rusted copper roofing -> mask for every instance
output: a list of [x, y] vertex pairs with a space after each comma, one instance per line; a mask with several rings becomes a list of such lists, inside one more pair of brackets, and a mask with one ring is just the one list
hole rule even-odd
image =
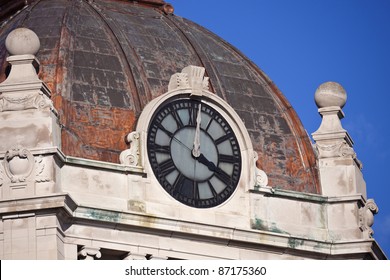
[[87, 1], [77, 0], [30, 0], [24, 8], [20, 3], [26, 1], [15, 1], [15, 6], [8, 5], [7, 12], [1, 13], [0, 53], [1, 81], [5, 79], [6, 53], [4, 42], [7, 35], [14, 28], [24, 26], [34, 30], [41, 39], [41, 48], [37, 56], [41, 63], [40, 78], [47, 83], [52, 92], [52, 98], [59, 113], [62, 126], [62, 151], [68, 155], [118, 163], [119, 152], [127, 148], [124, 139], [126, 134], [133, 130], [139, 115], [146, 104], [154, 98], [166, 92], [170, 76], [188, 65], [204, 66], [211, 81], [211, 90], [231, 104], [243, 120], [250, 134], [254, 148], [259, 153], [258, 166], [267, 173], [272, 186], [293, 190], [312, 193], [319, 193], [314, 153], [307, 135], [299, 119], [289, 103], [269, 78], [240, 52], [217, 36], [197, 24], [173, 14], [173, 7], [161, 0], [135, 1], [103, 0]]

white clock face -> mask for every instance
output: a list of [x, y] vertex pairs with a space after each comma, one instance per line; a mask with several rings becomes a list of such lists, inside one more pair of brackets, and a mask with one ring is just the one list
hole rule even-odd
[[241, 155], [239, 145], [231, 127], [218, 111], [201, 101], [187, 98], [183, 98], [171, 102], [164, 105], [156, 111], [149, 126], [147, 140], [148, 156], [155, 176], [166, 191], [173, 197], [182, 203], [192, 207], [201, 208], [214, 207], [226, 201], [232, 194], [236, 188], [240, 177], [241, 169]]

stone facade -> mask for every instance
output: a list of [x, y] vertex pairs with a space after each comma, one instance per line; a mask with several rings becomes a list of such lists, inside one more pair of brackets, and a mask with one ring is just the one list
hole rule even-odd
[[[166, 94], [156, 97], [144, 109], [133, 132], [129, 131], [129, 149], [124, 150], [120, 156], [121, 163], [106, 162], [64, 155], [61, 148], [61, 128], [56, 111], [52, 105], [49, 88], [38, 78], [37, 70], [39, 63], [35, 56], [39, 48], [39, 39], [29, 29], [18, 29], [8, 35], [7, 42], [11, 72], [0, 86], [0, 259], [164, 259], [386, 259], [372, 235], [373, 216], [379, 211], [374, 201], [366, 198], [366, 187], [360, 170], [361, 164], [353, 150], [351, 138], [341, 125], [342, 110], [347, 97], [341, 86], [333, 83], [323, 85], [317, 90], [316, 99], [322, 119], [321, 127], [313, 135], [315, 142], [321, 187], [320, 194], [306, 193], [277, 188], [269, 184], [266, 172], [255, 166], [259, 160], [246, 127], [237, 114], [225, 101], [208, 90], [208, 77], [204, 77], [204, 69], [188, 66], [182, 72], [173, 75]], [[145, 134], [152, 114], [159, 105], [178, 93], [191, 95], [204, 96], [232, 121], [232, 127], [240, 142], [243, 169], [238, 187], [230, 199], [219, 206], [208, 209], [195, 209], [177, 202], [164, 191], [153, 174], [147, 157]], [[335, 96], [341, 96], [341, 101], [331, 99]], [[18, 50], [19, 46], [32, 46]], [[29, 45], [25, 40], [33, 41]]]

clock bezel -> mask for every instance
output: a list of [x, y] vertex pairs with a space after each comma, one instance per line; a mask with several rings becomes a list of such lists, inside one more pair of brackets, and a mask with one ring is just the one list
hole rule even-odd
[[[242, 168], [242, 163], [241, 152], [239, 142], [228, 120], [223, 117], [219, 111], [198, 98], [184, 97], [172, 99], [160, 105], [151, 118], [149, 125], [147, 137], [147, 150], [149, 162], [156, 178], [167, 193], [180, 202], [188, 206], [196, 208], [211, 208], [222, 204], [230, 198], [236, 190], [239, 182]], [[203, 135], [210, 138], [209, 145], [214, 145], [216, 154], [216, 158], [212, 161], [206, 160], [211, 154], [201, 155], [201, 157], [191, 157], [192, 142], [185, 145], [181, 142], [177, 145], [177, 135], [185, 131], [188, 133], [194, 133], [196, 125], [195, 121], [191, 122], [191, 117], [185, 125], [178, 115], [178, 111], [183, 110], [197, 110], [201, 107], [202, 116], [209, 116], [211, 121], [208, 124], [214, 123], [222, 129], [222, 133], [220, 138], [214, 140], [207, 127], [200, 130]], [[181, 165], [176, 164], [176, 156], [174, 157], [175, 152], [171, 150], [172, 146], [184, 148], [182, 155], [190, 165], [192, 163], [196, 171], [206, 170], [205, 165], [213, 172], [208, 171], [210, 177], [200, 178], [196, 178], [195, 173], [193, 178], [186, 174], [186, 168], [181, 168]], [[166, 149], [158, 151], [156, 145], [157, 130], [169, 138], [169, 143]], [[172, 115], [172, 121], [176, 121], [175, 127], [174, 131], [167, 131], [162, 125], [165, 119]], [[228, 145], [231, 150], [231, 162], [223, 160], [223, 155], [230, 156], [230, 154], [224, 154], [221, 150], [219, 144]], [[158, 154], [168, 156], [165, 161], [158, 162], [157, 157]], [[202, 197], [200, 189], [204, 190], [206, 188], [209, 192], [208, 197]], [[171, 182], [168, 181], [169, 174], [175, 174], [175, 180]], [[224, 165], [228, 165], [230, 170], [225, 172], [222, 168]], [[214, 190], [214, 186], [217, 182], [219, 186], [219, 191]], [[186, 186], [185, 191], [180, 188], [184, 185]], [[181, 184], [176, 184], [178, 180]]]

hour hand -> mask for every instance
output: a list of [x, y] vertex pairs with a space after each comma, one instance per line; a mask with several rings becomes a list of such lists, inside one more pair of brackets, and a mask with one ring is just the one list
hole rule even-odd
[[199, 104], [198, 114], [197, 115], [196, 122], [196, 126], [194, 140], [192, 152], [192, 155], [196, 158], [198, 158], [200, 155], [200, 132], [201, 114], [201, 104]]
[[196, 156], [196, 160], [206, 166], [209, 170], [215, 172], [213, 171], [217, 171], [217, 168], [214, 163], [208, 160], [203, 154], [204, 153], [200, 153], [200, 154], [197, 158]]

